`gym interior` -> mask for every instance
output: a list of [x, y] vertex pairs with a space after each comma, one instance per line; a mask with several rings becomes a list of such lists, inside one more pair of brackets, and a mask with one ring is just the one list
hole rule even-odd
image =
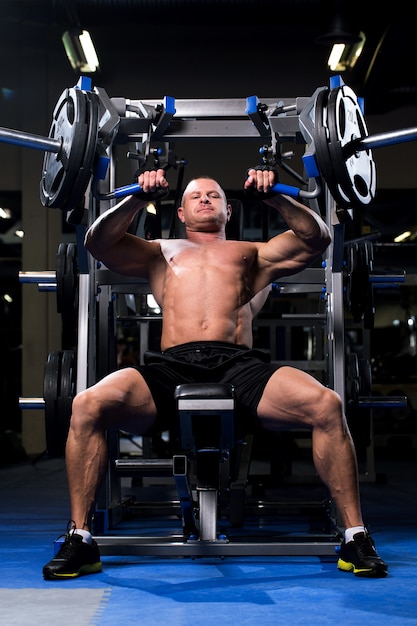
[[[417, 78], [413, 63], [414, 34], [409, 5], [366, 11], [358, 0], [16, 0], [1, 0], [0, 188], [1, 356], [2, 406], [0, 428], [0, 624], [23, 626], [61, 620], [100, 626], [119, 621], [153, 625], [165, 620], [174, 625], [257, 623], [271, 624], [356, 623], [417, 624], [416, 530], [417, 390], [417, 271], [416, 238]], [[276, 215], [242, 193], [247, 167], [274, 158], [280, 177], [279, 190], [305, 199], [322, 215], [332, 230], [332, 243], [324, 258], [297, 276], [276, 284], [254, 324], [255, 345], [270, 350], [272, 360], [305, 369], [341, 394], [357, 449], [363, 511], [382, 557], [389, 563], [389, 576], [380, 580], [359, 579], [336, 569], [340, 531], [336, 511], [312, 464], [309, 432], [295, 431], [236, 443], [231, 435], [232, 403], [224, 389], [214, 389], [214, 396], [179, 397], [182, 432], [181, 453], [173, 454], [171, 433], [139, 438], [125, 432], [109, 432], [109, 469], [97, 506], [94, 532], [102, 554], [103, 572], [69, 581], [43, 581], [42, 568], [55, 551], [70, 515], [63, 454], [73, 395], [113, 369], [140, 362], [146, 349], [158, 349], [162, 314], [143, 282], [126, 280], [91, 261], [82, 244], [86, 224], [132, 189], [133, 173], [143, 161], [166, 165], [171, 194], [134, 224], [137, 234], [149, 238], [179, 236], [174, 210], [185, 181], [203, 172], [220, 180], [234, 206], [233, 237], [264, 240], [286, 228]], [[213, 461], [218, 488], [196, 490], [201, 454], [196, 452], [190, 425], [196, 414], [215, 418], [220, 435]], [[100, 64], [96, 71], [71, 65], [65, 46], [82, 30], [90, 32]], [[346, 41], [345, 56], [331, 70], [327, 61], [333, 45]], [[192, 537], [196, 512], [200, 538]]]

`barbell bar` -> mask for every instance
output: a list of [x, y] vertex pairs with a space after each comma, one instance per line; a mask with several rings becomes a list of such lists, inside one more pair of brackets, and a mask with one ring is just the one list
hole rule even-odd
[[55, 283], [56, 287], [56, 270], [48, 270], [44, 271], [19, 271], [19, 283], [37, 283], [39, 287], [39, 285], [44, 284]]
[[403, 143], [417, 140], [417, 128], [410, 128], [408, 129], [403, 129], [396, 131], [387, 132], [352, 140], [343, 150], [346, 157], [347, 158], [352, 155], [357, 151], [361, 151], [366, 150], [389, 146], [390, 145]]
[[60, 140], [49, 137], [47, 138], [39, 135], [21, 131], [9, 129], [10, 128], [0, 127], [0, 141], [18, 146], [59, 154], [62, 149], [62, 143]]
[[44, 398], [38, 397], [19, 397], [19, 409], [25, 410], [28, 409], [32, 410], [39, 409], [45, 409], [45, 402]]

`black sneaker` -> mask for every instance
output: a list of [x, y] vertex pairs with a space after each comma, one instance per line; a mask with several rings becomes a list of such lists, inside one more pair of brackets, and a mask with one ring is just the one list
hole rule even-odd
[[92, 545], [84, 542], [82, 536], [71, 530], [65, 536], [65, 540], [61, 547], [52, 560], [43, 567], [43, 575], [44, 579], [57, 579], [74, 578], [82, 575], [101, 572], [102, 568], [99, 551], [97, 544], [93, 539]]
[[373, 540], [367, 532], [360, 532], [353, 535], [353, 540], [347, 543], [343, 541], [340, 547], [340, 551], [337, 566], [340, 570], [351, 572], [355, 575], [361, 577], [384, 577], [387, 575], [388, 567], [386, 563], [380, 558], [375, 548]]

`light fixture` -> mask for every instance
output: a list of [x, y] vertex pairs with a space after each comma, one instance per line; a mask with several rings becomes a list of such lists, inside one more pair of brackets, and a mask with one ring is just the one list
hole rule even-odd
[[329, 5], [329, 16], [326, 33], [316, 38], [316, 43], [327, 46], [332, 46], [338, 43], [351, 44], [359, 42], [360, 38], [359, 33], [359, 28], [355, 25], [356, 15], [352, 11], [350, 5], [344, 0], [330, 0]]
[[0, 207], [0, 218], [3, 219], [11, 219], [12, 217], [12, 213], [10, 209]]
[[317, 44], [325, 46], [331, 49], [330, 55], [328, 61], [329, 68], [333, 71], [341, 72], [353, 68], [362, 51], [365, 41], [365, 36], [353, 22], [352, 13], [347, 10], [344, 0], [332, 0], [332, 7], [330, 21], [327, 31], [322, 35], [318, 36], [315, 40]]
[[99, 63], [96, 51], [90, 35], [88, 31], [77, 28], [71, 30], [65, 31], [62, 37], [63, 44], [68, 58], [73, 68], [76, 72], [89, 73], [93, 73], [97, 71], [99, 67]]
[[412, 236], [412, 232], [410, 231], [404, 231], [404, 232], [398, 235], [394, 238], [394, 242], [397, 243], [399, 243], [405, 240], [410, 238]]
[[354, 67], [363, 49], [366, 39], [365, 35], [362, 31], [359, 35], [360, 40], [353, 43], [334, 43], [328, 60], [328, 66], [331, 71], [342, 72]]

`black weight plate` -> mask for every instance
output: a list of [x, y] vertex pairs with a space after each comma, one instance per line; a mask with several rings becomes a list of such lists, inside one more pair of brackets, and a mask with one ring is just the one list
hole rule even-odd
[[371, 330], [374, 328], [375, 320], [375, 311], [373, 293], [372, 286], [370, 286], [369, 292], [369, 296], [366, 309], [363, 315], [363, 323], [364, 329]]
[[69, 196], [62, 209], [70, 210], [80, 205], [83, 200], [90, 179], [93, 171], [94, 160], [96, 153], [98, 133], [99, 111], [99, 98], [94, 92], [85, 92], [86, 102], [86, 122], [88, 129], [84, 153], [81, 166]]
[[351, 155], [347, 152], [350, 143], [357, 139], [364, 139], [368, 135], [365, 121], [356, 96], [352, 89], [345, 84], [330, 91], [327, 108], [327, 116], [330, 141], [328, 147], [329, 152], [335, 174], [339, 187], [339, 193], [349, 202], [352, 207], [361, 208], [371, 202], [375, 195], [376, 181], [376, 169], [371, 150], [358, 151]]
[[57, 288], [56, 292], [57, 300], [57, 312], [62, 313], [64, 309], [64, 287], [66, 270], [67, 256], [67, 243], [59, 243], [56, 259], [56, 280]]
[[44, 206], [56, 208], [67, 208], [65, 205], [67, 198], [70, 193], [77, 178], [79, 171], [82, 166], [88, 132], [88, 126], [86, 122], [86, 96], [80, 89], [70, 88], [63, 92], [54, 110], [52, 124], [50, 130], [49, 137], [61, 141], [62, 147], [58, 154], [46, 152], [44, 158], [42, 176], [40, 186], [40, 199]]
[[346, 376], [345, 374], [346, 381], [346, 400], [348, 404], [352, 404], [356, 405], [358, 401], [359, 392], [360, 388], [359, 375], [359, 369], [358, 358], [356, 353], [346, 353]]
[[371, 287], [370, 280], [370, 272], [372, 268], [368, 242], [364, 241], [351, 244], [349, 252], [350, 258], [349, 264], [350, 270], [348, 279], [349, 283], [347, 291], [348, 293], [348, 305], [355, 322], [360, 322], [369, 305], [370, 291]]
[[76, 356], [74, 350], [64, 350], [62, 353], [60, 383], [59, 396], [57, 402], [56, 429], [56, 444], [57, 450], [64, 452], [67, 439], [72, 408], [72, 402], [75, 394], [76, 378]]
[[65, 455], [65, 450], [67, 438], [68, 436], [69, 426], [72, 410], [72, 399], [59, 397], [57, 401], [57, 414], [56, 437], [56, 446], [55, 455], [60, 457]]
[[372, 371], [371, 364], [369, 360], [364, 358], [358, 358], [359, 376], [359, 386], [360, 384], [359, 392], [361, 396], [370, 396], [372, 392]]
[[366, 260], [368, 267], [368, 274], [367, 293], [365, 306], [363, 316], [363, 325], [365, 329], [373, 330], [374, 326], [375, 318], [374, 293], [372, 284], [370, 280], [370, 274], [373, 269], [373, 245], [371, 241], [365, 241], [366, 251]]
[[44, 370], [43, 393], [45, 404], [45, 431], [47, 451], [50, 456], [59, 456], [61, 453], [61, 447], [59, 441], [57, 423], [57, 402], [59, 393], [62, 353], [59, 351], [54, 351], [49, 354]]
[[62, 296], [63, 306], [61, 313], [65, 319], [75, 323], [78, 302], [77, 285], [77, 269], [76, 248], [76, 244], [72, 243], [68, 243], [66, 251], [66, 257], [65, 274], [63, 284], [63, 292]]
[[73, 398], [75, 394], [75, 375], [76, 367], [75, 350], [64, 350], [62, 353], [61, 370], [59, 394], [60, 397]]
[[317, 97], [315, 111], [315, 135], [314, 139], [316, 148], [316, 156], [319, 170], [322, 177], [328, 186], [329, 190], [335, 201], [343, 206], [346, 206], [346, 199], [340, 195], [336, 176], [333, 167], [332, 161], [330, 157], [328, 146], [329, 142], [329, 132], [327, 124], [327, 110], [328, 90], [322, 90]]

